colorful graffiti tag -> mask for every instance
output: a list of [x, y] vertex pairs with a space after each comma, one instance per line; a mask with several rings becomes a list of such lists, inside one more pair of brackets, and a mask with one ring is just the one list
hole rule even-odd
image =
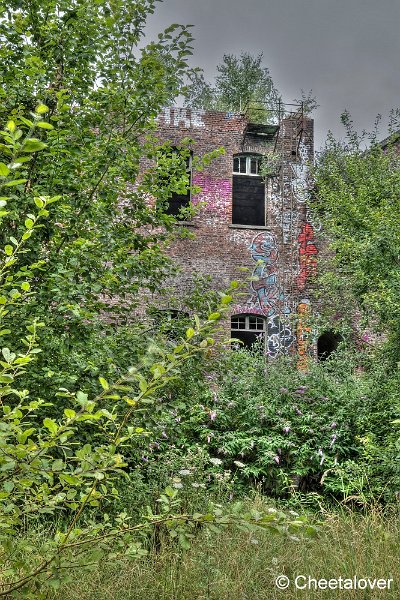
[[253, 280], [251, 286], [254, 293], [252, 301], [267, 318], [267, 336], [268, 354], [274, 357], [289, 347], [293, 343], [294, 337], [287, 320], [291, 311], [285, 300], [284, 294], [280, 289], [278, 274], [278, 248], [275, 236], [271, 233], [263, 232], [254, 237], [250, 248], [252, 258], [256, 263], [253, 273]]
[[317, 267], [317, 257], [318, 251], [314, 241], [314, 231], [312, 226], [309, 222], [302, 225], [301, 231], [298, 237], [299, 249], [299, 273], [297, 277], [297, 284], [299, 291], [303, 291], [310, 276], [315, 276]]
[[298, 308], [298, 318], [296, 331], [297, 339], [297, 344], [298, 360], [297, 365], [299, 369], [306, 370], [308, 366], [308, 354], [307, 352], [309, 343], [308, 338], [311, 331], [311, 328], [305, 324], [310, 312], [310, 302], [306, 298], [300, 301]]

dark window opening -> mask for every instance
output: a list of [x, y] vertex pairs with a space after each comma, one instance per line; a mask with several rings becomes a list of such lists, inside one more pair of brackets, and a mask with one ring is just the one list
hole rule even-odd
[[324, 333], [318, 338], [317, 343], [317, 354], [318, 360], [322, 361], [327, 359], [337, 348], [339, 344], [343, 339], [341, 335], [330, 331]]
[[[181, 209], [187, 208], [190, 206], [191, 198], [192, 172], [192, 152], [190, 155], [186, 157], [186, 170], [188, 177], [188, 187], [185, 193], [172, 192], [168, 199], [168, 203], [165, 209], [165, 213], [169, 215], [174, 216], [178, 218], [184, 218], [181, 214]], [[180, 149], [176, 147], [172, 148], [172, 153], [178, 154], [180, 153]]]
[[232, 208], [232, 224], [255, 226], [265, 226], [265, 182], [259, 174], [261, 160], [261, 156], [244, 155], [234, 157], [233, 162]]
[[155, 308], [149, 311], [152, 317], [154, 326], [156, 331], [165, 335], [169, 340], [174, 341], [178, 340], [181, 337], [185, 337], [186, 330], [191, 324], [191, 320], [189, 314], [184, 311], [173, 309], [159, 309]]
[[[236, 315], [231, 317], [231, 337], [240, 340], [243, 344], [237, 344], [238, 347], [252, 348], [256, 342], [260, 345], [260, 349], [264, 350], [264, 345], [266, 325], [265, 318], [254, 315]], [[233, 347], [235, 347], [235, 343], [233, 343]]]
[[190, 204], [191, 197], [190, 196], [190, 190], [185, 194], [179, 194], [174, 192], [168, 200], [168, 205], [165, 211], [167, 215], [171, 215], [177, 217], [181, 217], [181, 208], [187, 208]]

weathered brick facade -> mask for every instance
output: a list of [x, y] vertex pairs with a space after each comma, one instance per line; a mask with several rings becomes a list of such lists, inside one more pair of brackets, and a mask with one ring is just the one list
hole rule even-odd
[[[306, 204], [308, 181], [308, 166], [313, 157], [313, 121], [302, 116], [301, 111], [282, 118], [278, 126], [262, 126], [249, 123], [244, 114], [172, 108], [159, 115], [157, 137], [177, 147], [184, 137], [193, 140], [191, 147], [194, 155], [201, 156], [205, 153], [222, 146], [226, 151], [201, 172], [192, 172], [192, 183], [203, 190], [191, 198], [194, 205], [202, 203], [198, 213], [188, 225], [195, 238], [178, 240], [171, 245], [170, 253], [181, 267], [181, 273], [174, 282], [177, 292], [185, 290], [195, 273], [212, 276], [216, 289], [225, 289], [231, 280], [248, 278], [248, 295], [232, 308], [232, 315], [258, 315], [264, 324], [267, 353], [272, 356], [282, 353], [299, 353], [300, 363], [306, 361], [304, 315], [310, 308], [309, 290], [316, 267], [317, 249], [314, 237], [314, 229]], [[239, 188], [241, 216], [245, 212], [246, 188], [251, 195], [260, 185], [264, 186], [264, 211], [262, 224], [246, 225], [232, 222], [232, 208]], [[243, 156], [243, 166], [247, 157], [269, 154], [276, 157], [277, 164], [272, 177], [262, 179], [254, 173], [243, 174], [233, 173], [233, 160], [235, 156]], [[247, 330], [250, 321], [243, 321]]]

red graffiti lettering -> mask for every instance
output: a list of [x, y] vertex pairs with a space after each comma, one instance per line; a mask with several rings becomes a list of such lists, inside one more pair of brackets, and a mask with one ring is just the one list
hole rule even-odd
[[299, 247], [299, 273], [297, 279], [297, 285], [299, 290], [301, 291], [305, 288], [308, 278], [316, 274], [317, 265], [317, 261], [316, 257], [318, 253], [317, 248], [314, 243], [314, 231], [312, 225], [308, 223], [302, 225], [302, 229], [298, 237]]

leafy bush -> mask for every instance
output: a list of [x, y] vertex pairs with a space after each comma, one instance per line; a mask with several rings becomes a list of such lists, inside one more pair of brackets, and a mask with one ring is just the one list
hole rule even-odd
[[355, 494], [365, 499], [393, 499], [398, 488], [399, 472], [397, 435], [391, 421], [399, 414], [391, 394], [384, 388], [377, 388], [378, 374], [370, 371], [360, 372], [361, 355], [344, 348], [322, 363], [310, 363], [308, 372], [299, 371], [292, 360], [285, 358], [267, 363], [261, 354], [245, 350], [231, 351], [207, 361], [192, 361], [183, 378], [168, 394], [174, 396], [174, 405], [168, 405], [168, 396], [160, 398], [156, 429], [156, 444], [142, 448], [142, 460], [154, 468], [173, 452], [175, 468], [170, 471], [176, 477], [182, 468], [194, 473], [201, 462], [202, 481], [210, 491], [216, 485], [215, 472], [229, 479], [225, 497], [234, 494], [248, 493], [249, 485], [256, 485], [266, 493], [285, 496], [296, 491], [317, 491], [340, 499]]

